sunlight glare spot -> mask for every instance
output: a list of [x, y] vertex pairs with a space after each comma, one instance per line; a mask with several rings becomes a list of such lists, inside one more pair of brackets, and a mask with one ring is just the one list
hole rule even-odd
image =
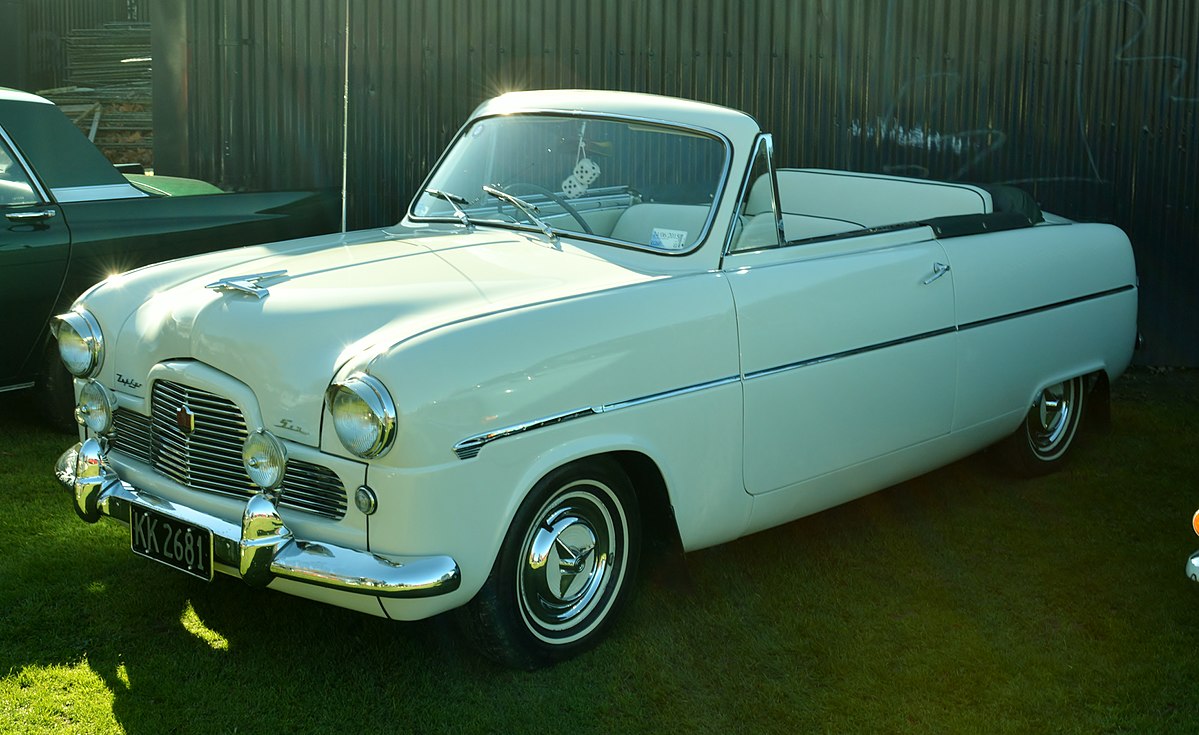
[[123, 662], [117, 666], [116, 673], [117, 678], [126, 689], [130, 689], [131, 685], [129, 680], [127, 668]]
[[87, 591], [92, 594], [102, 594], [107, 592], [107, 584], [100, 581], [93, 581], [87, 585]]
[[179, 621], [187, 631], [206, 643], [215, 650], [228, 650], [228, 640], [215, 631], [207, 627], [199, 618], [190, 602], [189, 602]]

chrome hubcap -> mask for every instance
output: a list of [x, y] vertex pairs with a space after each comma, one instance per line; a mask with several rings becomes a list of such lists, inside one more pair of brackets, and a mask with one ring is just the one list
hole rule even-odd
[[1029, 423], [1030, 437], [1035, 448], [1042, 451], [1050, 449], [1060, 442], [1067, 432], [1072, 416], [1075, 386], [1074, 381], [1067, 381], [1049, 387], [1043, 390], [1034, 404]]
[[576, 626], [586, 627], [593, 611], [611, 602], [604, 595], [620, 562], [618, 555], [626, 554], [627, 542], [618, 535], [624, 533], [623, 519], [617, 524], [609, 507], [596, 493], [611, 497], [610, 489], [592, 482], [578, 482], [566, 487], [539, 511], [537, 523], [530, 528], [525, 539], [517, 577], [518, 599], [522, 615], [532, 629], [545, 631], [545, 637], [557, 641], [574, 633]]

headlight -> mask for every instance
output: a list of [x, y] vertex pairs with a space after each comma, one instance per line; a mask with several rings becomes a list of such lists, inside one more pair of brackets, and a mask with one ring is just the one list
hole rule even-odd
[[326, 399], [338, 437], [347, 450], [360, 457], [371, 458], [382, 455], [389, 449], [394, 437], [396, 421], [395, 405], [388, 392], [381, 382], [369, 375], [359, 373], [351, 376], [342, 382], [331, 385], [326, 394]]
[[94, 380], [89, 380], [81, 390], [76, 411], [76, 420], [97, 434], [104, 435], [108, 433], [112, 426], [113, 417], [116, 406], [116, 400], [112, 392], [102, 384]]
[[268, 432], [260, 429], [249, 436], [243, 446], [243, 461], [247, 474], [254, 483], [265, 490], [273, 490], [281, 484], [286, 470], [287, 458], [286, 448], [278, 438]]
[[103, 362], [104, 352], [103, 337], [98, 323], [92, 315], [86, 311], [73, 311], [55, 318], [52, 327], [54, 334], [57, 339], [60, 357], [67, 368], [73, 375], [83, 378], [91, 377], [97, 373]]

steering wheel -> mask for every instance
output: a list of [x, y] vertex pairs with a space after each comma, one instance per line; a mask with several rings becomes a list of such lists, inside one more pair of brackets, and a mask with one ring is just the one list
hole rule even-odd
[[595, 234], [586, 221], [581, 215], [567, 200], [548, 189], [539, 185], [527, 182], [512, 182], [504, 190], [515, 195], [514, 188], [523, 188], [538, 194], [546, 196], [568, 213], [582, 228], [584, 232], [591, 235]]

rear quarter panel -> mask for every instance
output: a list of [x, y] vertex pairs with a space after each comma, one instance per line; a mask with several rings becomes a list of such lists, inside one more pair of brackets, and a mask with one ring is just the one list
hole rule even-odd
[[1129, 365], [1136, 335], [1137, 279], [1132, 249], [1126, 235], [1116, 227], [1099, 224], [1063, 224], [947, 239], [943, 241], [953, 271], [959, 339], [958, 401], [954, 429], [959, 430], [1005, 414], [1013, 414], [1012, 429], [1041, 388], [1061, 380], [1102, 370], [1114, 379]]

